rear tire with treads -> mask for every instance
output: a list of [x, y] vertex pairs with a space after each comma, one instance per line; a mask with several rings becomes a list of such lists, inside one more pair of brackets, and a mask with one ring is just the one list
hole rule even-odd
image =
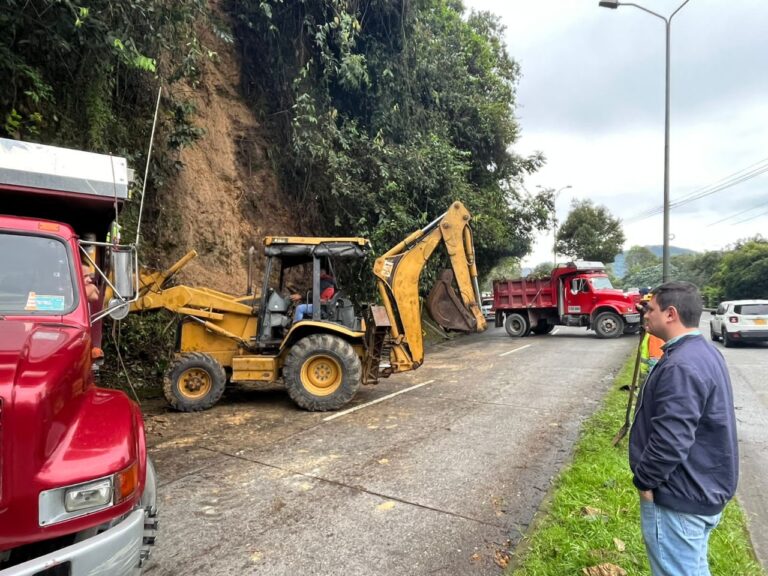
[[325, 411], [339, 409], [350, 401], [355, 395], [360, 385], [362, 376], [362, 367], [360, 361], [351, 344], [340, 337], [328, 334], [313, 334], [300, 340], [293, 346], [286, 359], [283, 370], [285, 385], [292, 400], [300, 407], [312, 411]]

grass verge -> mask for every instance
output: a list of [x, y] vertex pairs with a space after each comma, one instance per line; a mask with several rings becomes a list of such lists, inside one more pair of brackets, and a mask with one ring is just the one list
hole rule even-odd
[[[640, 529], [638, 496], [632, 484], [627, 457], [627, 437], [615, 448], [609, 444], [623, 421], [628, 393], [618, 388], [631, 383], [633, 357], [621, 371], [601, 410], [585, 423], [571, 465], [562, 472], [556, 481], [547, 503], [540, 512], [532, 531], [522, 540], [507, 576], [557, 576], [586, 574], [585, 568], [610, 562], [624, 569], [629, 576], [650, 574]], [[746, 527], [744, 512], [735, 500], [726, 507], [723, 519], [710, 538], [710, 566], [712, 576], [766, 576], [754, 556]]]

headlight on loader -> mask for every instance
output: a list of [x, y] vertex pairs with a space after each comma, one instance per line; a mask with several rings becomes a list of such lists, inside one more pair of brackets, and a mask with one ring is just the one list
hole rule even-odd
[[39, 496], [39, 526], [46, 526], [96, 512], [119, 504], [131, 498], [136, 492], [138, 488], [138, 464], [134, 462], [131, 466], [115, 474], [87, 482], [53, 489], [41, 492]]

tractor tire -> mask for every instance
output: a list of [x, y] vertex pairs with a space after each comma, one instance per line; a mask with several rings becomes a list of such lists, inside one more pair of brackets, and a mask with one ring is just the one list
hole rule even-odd
[[537, 326], [532, 329], [533, 333], [537, 335], [545, 335], [550, 333], [554, 329], [554, 325], [543, 322], [540, 322]]
[[594, 327], [597, 337], [602, 339], [615, 338], [621, 336], [624, 330], [624, 321], [619, 315], [613, 312], [602, 312], [595, 317]]
[[362, 376], [362, 368], [360, 360], [351, 345], [340, 337], [327, 334], [314, 334], [299, 340], [293, 347], [286, 358], [283, 370], [284, 381], [291, 399], [300, 407], [310, 411], [325, 411], [339, 409], [350, 401], [355, 395], [360, 385]]
[[524, 337], [528, 335], [530, 331], [530, 328], [528, 320], [520, 314], [515, 313], [507, 315], [504, 325], [506, 331], [510, 337]]
[[729, 348], [733, 347], [736, 343], [728, 336], [728, 332], [723, 325], [721, 336], [723, 344], [725, 348]]
[[163, 391], [166, 399], [172, 408], [184, 412], [192, 412], [205, 410], [216, 404], [223, 394], [226, 384], [226, 374], [220, 363], [207, 354], [196, 352], [182, 354], [172, 362], [164, 377]]

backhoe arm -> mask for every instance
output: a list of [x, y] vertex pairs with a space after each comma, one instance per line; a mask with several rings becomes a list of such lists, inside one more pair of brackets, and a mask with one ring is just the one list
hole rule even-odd
[[139, 298], [129, 306], [131, 312], [165, 309], [171, 312], [188, 316], [199, 322], [212, 332], [234, 340], [246, 346], [248, 342], [243, 338], [241, 326], [248, 322], [252, 315], [251, 297], [248, 302], [229, 294], [206, 288], [198, 288], [182, 285], [165, 288], [166, 281], [197, 255], [196, 251], [190, 251], [167, 270], [160, 272], [149, 272], [144, 270], [140, 271]]
[[[413, 233], [375, 261], [374, 270], [380, 295], [389, 320], [392, 349], [390, 356], [392, 373], [414, 369], [421, 365], [424, 354], [420, 305], [418, 291], [420, 274], [437, 246], [442, 242], [450, 258], [452, 270], [458, 289], [458, 296], [450, 286], [437, 298], [430, 298], [430, 309], [442, 312], [432, 316], [445, 328], [473, 332], [483, 331], [487, 326], [480, 307], [480, 297], [469, 213], [462, 203], [457, 201], [453, 203], [448, 211], [424, 228]], [[444, 278], [444, 282], [450, 283], [450, 279]]]

